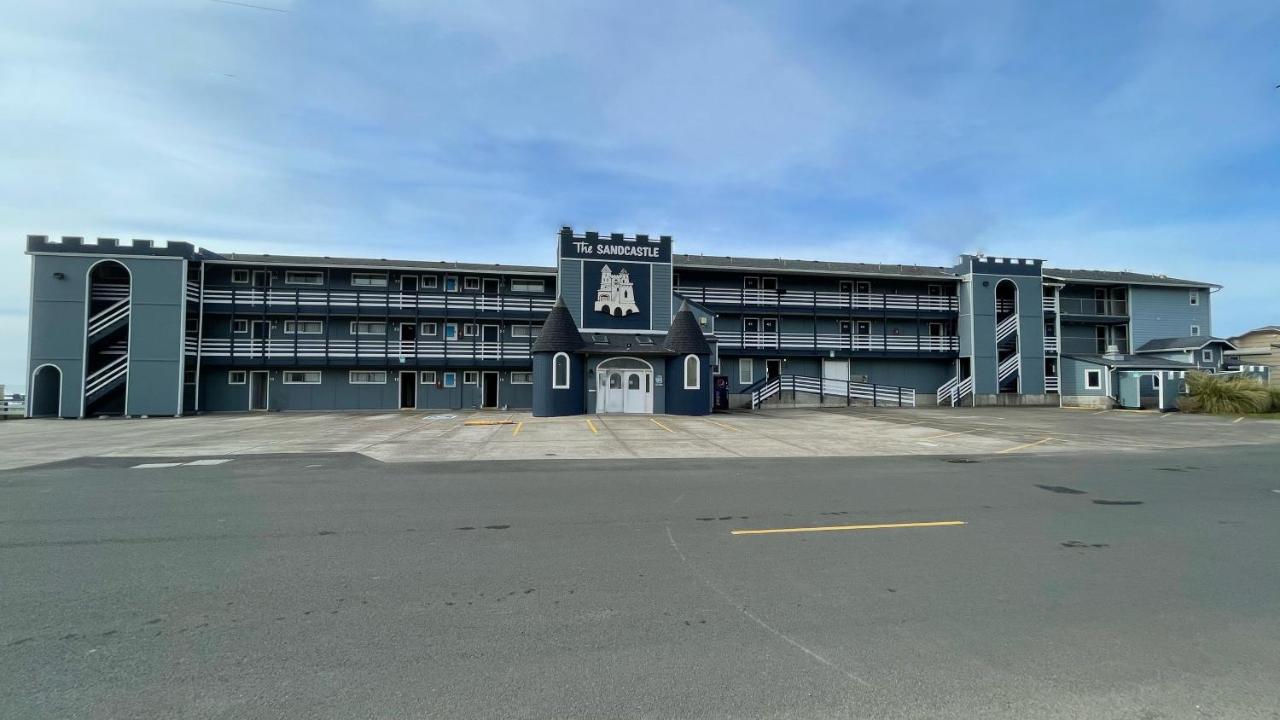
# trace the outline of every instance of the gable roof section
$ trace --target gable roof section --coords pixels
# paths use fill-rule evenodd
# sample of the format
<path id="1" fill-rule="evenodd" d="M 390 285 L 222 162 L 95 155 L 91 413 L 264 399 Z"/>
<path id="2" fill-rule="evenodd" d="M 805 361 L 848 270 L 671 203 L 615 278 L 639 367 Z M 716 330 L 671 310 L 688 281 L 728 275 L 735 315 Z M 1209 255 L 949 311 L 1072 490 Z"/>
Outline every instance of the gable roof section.
<path id="1" fill-rule="evenodd" d="M 819 274 L 856 275 L 875 277 L 887 276 L 957 281 L 958 277 L 947 268 L 931 266 L 842 262 L 807 260 L 757 258 L 679 254 L 673 254 L 673 264 L 677 270 L 684 268 L 696 269 L 775 272 Z"/>
<path id="2" fill-rule="evenodd" d="M 1118 271 L 1079 269 L 1062 269 L 1045 267 L 1042 271 L 1043 276 L 1050 279 L 1108 284 L 1129 284 L 1199 288 L 1221 288 L 1218 284 L 1200 281 L 1174 278 L 1162 275 L 1137 273 L 1126 271 Z"/>
<path id="3" fill-rule="evenodd" d="M 1232 349 L 1238 349 L 1233 343 L 1226 339 L 1209 336 L 1188 336 L 1173 338 L 1162 338 L 1150 340 L 1133 352 L 1138 353 L 1168 352 L 1177 351 L 1198 350 L 1210 344 L 1221 343 Z"/>

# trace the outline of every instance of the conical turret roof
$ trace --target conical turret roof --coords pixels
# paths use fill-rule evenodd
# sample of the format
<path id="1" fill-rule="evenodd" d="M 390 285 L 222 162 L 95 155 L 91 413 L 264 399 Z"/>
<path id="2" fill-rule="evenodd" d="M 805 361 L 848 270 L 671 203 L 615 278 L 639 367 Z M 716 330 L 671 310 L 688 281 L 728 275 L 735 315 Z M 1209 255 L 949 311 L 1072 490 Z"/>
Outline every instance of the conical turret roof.
<path id="1" fill-rule="evenodd" d="M 685 300 L 674 316 L 665 338 L 664 345 L 669 351 L 681 354 L 691 354 L 706 355 L 710 353 L 710 347 L 702 330 Z"/>
<path id="2" fill-rule="evenodd" d="M 544 322 L 538 337 L 532 345 L 532 352 L 571 352 L 582 348 L 585 343 L 561 295 L 557 300 Z"/>

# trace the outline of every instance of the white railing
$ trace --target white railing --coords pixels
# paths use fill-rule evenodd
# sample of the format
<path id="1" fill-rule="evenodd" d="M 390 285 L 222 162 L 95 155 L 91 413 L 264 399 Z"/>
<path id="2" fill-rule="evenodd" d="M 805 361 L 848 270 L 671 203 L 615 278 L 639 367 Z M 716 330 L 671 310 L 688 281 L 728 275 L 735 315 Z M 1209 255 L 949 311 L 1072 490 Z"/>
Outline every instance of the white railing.
<path id="1" fill-rule="evenodd" d="M 685 286 L 675 288 L 676 293 L 694 302 L 707 305 L 725 305 L 785 308 L 811 308 L 917 310 L 950 312 L 958 310 L 958 302 L 955 296 L 906 295 L 789 290 L 722 289 Z"/>
<path id="2" fill-rule="evenodd" d="M 25 399 L 17 395 L 7 395 L 0 398 L 0 419 L 25 417 L 26 412 L 26 403 Z"/>
<path id="3" fill-rule="evenodd" d="M 128 355 L 123 355 L 87 376 L 85 382 L 85 395 L 90 396 L 103 389 L 128 372 Z"/>
<path id="4" fill-rule="evenodd" d="M 729 332 L 716 331 L 715 335 L 720 347 L 782 349 L 834 349 L 880 351 L 912 351 L 943 352 L 958 351 L 959 339 L 955 336 L 895 335 L 853 335 L 837 333 L 825 333 Z"/>
<path id="5" fill-rule="evenodd" d="M 112 300 L 127 299 L 130 293 L 128 284 L 118 284 L 94 283 L 92 291 L 92 300 Z"/>
<path id="6" fill-rule="evenodd" d="M 1049 297 L 1042 297 L 1042 309 L 1046 312 L 1057 312 L 1057 308 L 1056 297 L 1051 296 Z"/>
<path id="7" fill-rule="evenodd" d="M 975 379 L 971 376 L 961 382 L 956 391 L 958 398 L 963 398 L 963 397 L 974 394 Z"/>
<path id="8" fill-rule="evenodd" d="M 1056 353 L 1059 352 L 1060 342 L 1058 337 L 1045 336 L 1044 339 L 1044 351 Z"/>
<path id="9" fill-rule="evenodd" d="M 1058 376 L 1046 376 L 1044 382 L 1045 393 L 1054 393 L 1059 392 L 1060 384 Z"/>
<path id="10" fill-rule="evenodd" d="M 955 401 L 954 394 L 960 383 L 960 378 L 957 376 L 950 379 L 936 390 L 936 401 L 938 405 L 942 405 L 945 400 L 949 400 L 954 407 Z"/>
<path id="11" fill-rule="evenodd" d="M 1016 353 L 1007 358 L 998 365 L 998 381 L 1002 382 L 1019 371 L 1020 367 L 1020 354 Z"/>
<path id="12" fill-rule="evenodd" d="M 130 303 L 127 297 L 116 302 L 89 318 L 87 329 L 88 335 L 92 336 L 114 323 L 129 316 L 130 312 Z"/>
<path id="13" fill-rule="evenodd" d="M 911 388 L 800 375 L 783 375 L 768 381 L 751 393 L 752 409 L 758 408 L 765 400 L 783 391 L 838 397 L 842 399 L 870 401 L 873 406 L 915 407 L 915 390 Z"/>
<path id="14" fill-rule="evenodd" d="M 186 282 L 186 300 L 197 302 L 200 300 L 200 287 L 198 283 L 190 281 Z"/>
<path id="15" fill-rule="evenodd" d="M 523 342 L 412 341 L 355 340 L 291 339 L 247 339 L 205 338 L 200 343 L 200 355 L 207 358 L 291 358 L 324 359 L 330 357 L 448 359 L 477 359 L 481 360 L 526 359 L 530 357 L 530 344 Z M 186 352 L 196 352 L 196 338 L 186 338 Z"/>
<path id="16" fill-rule="evenodd" d="M 365 308 L 412 310 L 419 309 L 432 310 L 549 312 L 554 304 L 554 298 L 543 298 L 478 294 L 377 292 L 284 290 L 255 288 L 237 289 L 213 289 L 205 287 L 203 300 L 208 305 L 261 306 L 264 302 L 272 306 L 325 307 L 338 305 Z"/>
<path id="17" fill-rule="evenodd" d="M 1018 328 L 1018 314 L 1013 314 L 998 323 L 996 327 L 996 342 L 1000 342 L 1007 338 L 1016 332 Z"/>

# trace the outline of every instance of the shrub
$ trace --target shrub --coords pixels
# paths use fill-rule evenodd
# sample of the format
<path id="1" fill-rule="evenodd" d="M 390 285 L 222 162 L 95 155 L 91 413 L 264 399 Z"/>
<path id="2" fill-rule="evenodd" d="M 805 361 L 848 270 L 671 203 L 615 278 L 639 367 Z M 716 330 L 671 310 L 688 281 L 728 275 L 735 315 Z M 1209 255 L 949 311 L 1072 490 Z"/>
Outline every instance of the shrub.
<path id="1" fill-rule="evenodd" d="M 1194 395 L 1180 395 L 1177 400 L 1178 411 L 1190 413 L 1198 413 L 1203 412 L 1203 408 L 1199 400 Z"/>
<path id="2" fill-rule="evenodd" d="M 1248 378 L 1226 378 L 1205 373 L 1187 373 L 1186 381 L 1188 393 L 1193 402 L 1199 409 L 1188 411 L 1218 414 L 1240 414 L 1266 412 L 1273 404 L 1275 395 L 1259 382 Z"/>
<path id="3" fill-rule="evenodd" d="M 1270 400 L 1270 407 L 1269 412 L 1280 412 L 1280 386 L 1273 386 L 1268 389 Z"/>

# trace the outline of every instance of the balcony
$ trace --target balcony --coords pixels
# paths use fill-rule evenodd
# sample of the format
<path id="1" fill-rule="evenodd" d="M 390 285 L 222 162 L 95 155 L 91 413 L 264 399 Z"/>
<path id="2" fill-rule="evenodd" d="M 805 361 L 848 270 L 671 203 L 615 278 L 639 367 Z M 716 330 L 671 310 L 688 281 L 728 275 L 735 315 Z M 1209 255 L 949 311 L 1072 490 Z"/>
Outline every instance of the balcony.
<path id="1" fill-rule="evenodd" d="M 759 332 L 724 332 L 716 331 L 715 335 L 720 348 L 799 350 L 839 350 L 881 352 L 902 352 L 906 353 L 927 352 L 949 353 L 959 351 L 958 336 L 894 335 L 869 334 L 865 335 Z"/>
<path id="2" fill-rule="evenodd" d="M 955 296 L 903 295 L 872 293 L 851 293 L 815 291 L 726 289 L 680 286 L 675 289 L 676 293 L 692 301 L 709 307 L 730 306 L 737 308 L 769 308 L 792 311 L 837 310 L 842 312 L 868 310 L 911 313 L 918 312 L 958 312 L 958 302 Z"/>
<path id="3" fill-rule="evenodd" d="M 548 313 L 554 304 L 554 297 L 536 296 L 449 293 L 404 293 L 397 291 L 356 291 L 288 290 L 256 288 L 204 288 L 203 301 L 206 306 L 247 307 L 262 307 L 264 303 L 271 308 L 286 311 L 323 311 L 330 308 L 338 308 L 345 313 L 368 310 L 370 314 L 413 314 L 424 311 L 437 315 L 444 313 L 495 312 Z"/>
<path id="4" fill-rule="evenodd" d="M 200 355 L 204 359 L 222 358 L 236 360 L 286 360 L 304 364 L 309 361 L 318 363 L 333 359 L 381 360 L 398 362 L 402 357 L 408 362 L 458 360 L 529 360 L 532 341 L 474 342 L 463 340 L 446 342 L 441 340 L 395 341 L 375 339 L 366 340 L 344 339 L 340 340 L 246 339 L 206 338 L 198 343 L 194 338 L 187 338 L 187 353 L 195 353 L 198 346 Z"/>
<path id="5" fill-rule="evenodd" d="M 1127 300 L 1118 299 L 1059 298 L 1058 311 L 1062 316 L 1083 316 L 1093 318 L 1112 318 L 1119 319 L 1128 317 Z"/>
<path id="6" fill-rule="evenodd" d="M 1044 338 L 1044 346 L 1043 348 L 1045 353 L 1059 353 L 1060 341 L 1058 337 L 1046 336 Z"/>

